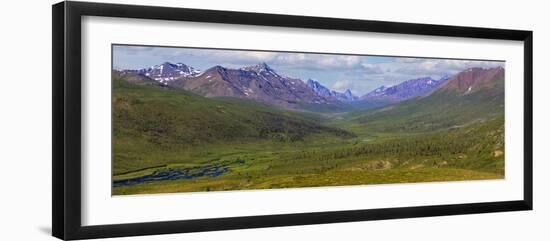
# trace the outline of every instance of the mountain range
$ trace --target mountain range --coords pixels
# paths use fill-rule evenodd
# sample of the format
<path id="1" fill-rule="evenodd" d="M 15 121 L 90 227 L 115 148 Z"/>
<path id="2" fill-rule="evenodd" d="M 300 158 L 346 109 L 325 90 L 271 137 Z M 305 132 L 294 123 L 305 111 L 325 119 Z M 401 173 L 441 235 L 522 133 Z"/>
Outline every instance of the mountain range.
<path id="1" fill-rule="evenodd" d="M 218 97 L 246 99 L 270 105 L 293 109 L 319 109 L 329 106 L 330 111 L 345 111 L 372 108 L 397 103 L 414 98 L 427 95 L 437 89 L 458 89 L 464 92 L 470 92 L 488 84 L 495 74 L 500 74 L 499 68 L 488 69 L 474 68 L 463 71 L 452 78 L 446 75 L 438 79 L 434 79 L 430 77 L 425 77 L 407 80 L 391 87 L 382 86 L 359 97 L 354 95 L 349 88 L 343 93 L 328 88 L 316 80 L 308 79 L 306 83 L 300 79 L 288 77 L 280 74 L 265 63 L 261 63 L 240 68 L 228 68 L 220 66 L 215 66 L 202 71 L 185 64 L 165 62 L 151 67 L 134 70 L 124 70 L 120 73 L 133 75 L 129 80 L 142 81 L 148 79 L 165 86 L 187 90 L 206 97 Z"/>
<path id="2" fill-rule="evenodd" d="M 447 81 L 450 78 L 446 75 L 438 79 L 433 79 L 430 77 L 426 77 L 408 80 L 396 85 L 389 87 L 382 86 L 368 93 L 361 97 L 361 99 L 375 101 L 373 100 L 381 101 L 385 101 L 389 103 L 394 103 L 420 96 L 424 95 L 436 88 Z"/>
<path id="3" fill-rule="evenodd" d="M 207 97 L 234 97 L 248 99 L 272 105 L 283 107 L 292 108 L 296 107 L 300 103 L 328 103 L 332 101 L 331 99 L 320 95 L 310 88 L 301 80 L 280 75 L 264 63 L 256 65 L 249 66 L 238 69 L 227 68 L 220 66 L 215 66 L 204 71 L 200 75 L 180 78 L 173 81 L 168 85 L 191 91 Z"/>
<path id="4" fill-rule="evenodd" d="M 332 90 L 329 89 L 321 84 L 317 81 L 312 79 L 309 79 L 306 84 L 318 94 L 325 97 L 329 98 L 333 98 L 340 101 L 346 102 L 353 101 L 358 99 L 358 97 L 353 95 L 350 89 L 348 89 L 343 93 Z"/>
<path id="5" fill-rule="evenodd" d="M 505 69 L 500 67 L 486 69 L 482 68 L 469 68 L 448 79 L 444 84 L 425 95 L 409 99 L 386 107 L 355 113 L 353 120 L 365 124 L 365 128 L 381 131 L 430 131 L 445 128 L 456 128 L 479 122 L 484 122 L 498 118 L 503 118 L 504 108 L 504 79 Z"/>
<path id="6" fill-rule="evenodd" d="M 215 66 L 203 71 L 194 68 L 182 63 L 172 63 L 166 62 L 161 64 L 145 68 L 134 70 L 125 70 L 121 72 L 129 74 L 134 74 L 149 78 L 162 84 L 167 86 L 184 89 L 208 97 L 233 97 L 247 99 L 281 107 L 292 108 L 296 108 L 302 104 L 333 104 L 341 102 L 352 101 L 358 99 L 348 90 L 343 93 L 332 91 L 321 85 L 318 81 L 311 80 L 306 83 L 302 80 L 281 75 L 265 63 L 243 67 L 238 69 L 228 68 L 220 66 Z M 326 89 L 327 93 L 322 92 Z"/>

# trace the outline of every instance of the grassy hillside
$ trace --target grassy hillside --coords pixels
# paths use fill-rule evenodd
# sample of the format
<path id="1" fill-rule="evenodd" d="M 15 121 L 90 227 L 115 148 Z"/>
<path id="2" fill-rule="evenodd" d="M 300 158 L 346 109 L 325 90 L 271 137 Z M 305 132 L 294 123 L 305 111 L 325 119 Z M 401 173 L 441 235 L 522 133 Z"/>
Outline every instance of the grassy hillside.
<path id="1" fill-rule="evenodd" d="M 346 116 L 350 123 L 363 131 L 382 132 L 419 132 L 432 131 L 447 128 L 455 128 L 477 122 L 482 122 L 502 117 L 504 113 L 504 95 L 503 88 L 499 87 L 489 89 L 485 89 L 466 94 L 441 89 L 427 96 L 411 99 L 397 104 L 375 109 L 365 111 L 353 112 Z"/>
<path id="2" fill-rule="evenodd" d="M 146 175 L 162 176 L 176 173 L 184 168 L 186 175 L 205 175 L 202 177 L 146 182 L 140 184 L 117 186 L 114 190 L 115 194 L 128 194 L 203 191 L 326 186 L 444 181 L 492 179 L 504 178 L 504 168 L 503 119 L 496 119 L 485 123 L 472 125 L 468 127 L 447 130 L 425 135 L 394 136 L 390 138 L 360 142 L 359 137 L 326 144 L 319 143 L 311 144 L 299 143 L 283 146 L 263 146 L 241 145 L 235 146 L 233 152 L 219 153 L 211 153 L 210 157 L 221 157 L 220 159 L 214 158 L 209 162 L 196 164 L 175 164 L 114 177 L 117 180 L 137 180 Z"/>
<path id="3" fill-rule="evenodd" d="M 345 102 L 323 103 L 319 104 L 307 103 L 298 103 L 296 108 L 303 110 L 318 113 L 330 114 L 333 113 L 341 113 L 353 111 L 359 111 L 372 109 L 390 104 L 390 102 L 385 101 L 363 100 L 355 100 L 357 101 Z"/>
<path id="4" fill-rule="evenodd" d="M 270 108 L 265 106 L 242 102 L 230 102 L 202 97 L 186 91 L 172 89 L 146 84 L 133 84 L 126 81 L 126 76 L 114 75 L 113 84 L 112 112 L 114 155 L 114 173 L 116 174 L 162 164 L 187 161 L 190 149 L 194 149 L 204 146 L 219 144 L 257 142 L 265 141 L 290 143 L 303 140 L 312 135 L 330 136 L 337 138 L 347 138 L 354 135 L 346 131 L 321 125 L 314 116 Z"/>

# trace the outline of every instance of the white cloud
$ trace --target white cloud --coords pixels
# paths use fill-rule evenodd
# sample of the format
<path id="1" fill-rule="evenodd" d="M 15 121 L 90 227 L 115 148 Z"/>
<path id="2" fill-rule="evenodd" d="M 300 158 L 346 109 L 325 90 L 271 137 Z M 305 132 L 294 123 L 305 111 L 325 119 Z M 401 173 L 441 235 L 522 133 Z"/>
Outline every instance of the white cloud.
<path id="1" fill-rule="evenodd" d="M 395 62 L 408 63 L 417 63 L 422 61 L 425 59 L 419 58 L 415 58 L 403 57 L 399 57 L 401 58 L 397 58 L 396 57 Z"/>
<path id="2" fill-rule="evenodd" d="M 156 48 L 152 47 L 142 46 L 129 46 L 119 45 L 115 45 L 114 47 L 113 45 L 114 51 L 115 51 L 123 53 L 130 55 L 135 55 L 152 51 Z"/>
<path id="3" fill-rule="evenodd" d="M 299 68 L 311 70 L 347 70 L 357 68 L 361 66 L 361 57 L 357 56 L 330 55 L 324 54 L 296 54 L 280 53 L 274 57 L 271 62 L 278 65 L 286 65 L 293 68 Z"/>
<path id="4" fill-rule="evenodd" d="M 453 75 L 463 70 L 473 67 L 491 68 L 504 65 L 502 62 L 486 61 L 459 60 L 443 59 L 410 59 L 410 61 L 403 61 L 403 58 L 400 58 L 389 66 L 388 66 L 391 72 L 398 73 L 406 75 L 425 75 L 423 76 L 437 75 L 439 76 L 444 74 Z"/>
<path id="5" fill-rule="evenodd" d="M 227 61 L 236 62 L 244 62 L 248 63 L 255 62 L 253 63 L 260 62 L 268 62 L 272 60 L 278 53 L 269 52 L 237 51 L 222 51 L 212 50 L 207 52 L 200 51 L 195 54 L 200 56 L 204 58 L 208 58 L 213 60 L 222 61 L 229 62 Z"/>
<path id="6" fill-rule="evenodd" d="M 238 64 L 251 64 L 263 62 L 270 64 L 282 66 L 286 66 L 290 68 L 296 68 L 314 70 L 341 70 L 357 68 L 361 67 L 361 57 L 357 56 L 332 55 L 324 54 L 283 53 L 278 52 L 256 51 L 224 50 L 206 49 L 189 49 L 159 48 L 154 51 L 156 56 L 162 56 L 169 60 L 186 56 L 198 57 L 211 60 L 214 62 Z"/>
<path id="7" fill-rule="evenodd" d="M 341 92 L 348 90 L 346 89 L 351 89 L 353 86 L 354 81 L 347 79 L 341 79 L 343 80 L 339 80 L 333 83 L 332 88 L 334 90 Z"/>
<path id="8" fill-rule="evenodd" d="M 376 64 L 362 64 L 364 73 L 369 74 L 383 74 L 384 72 L 381 66 Z"/>

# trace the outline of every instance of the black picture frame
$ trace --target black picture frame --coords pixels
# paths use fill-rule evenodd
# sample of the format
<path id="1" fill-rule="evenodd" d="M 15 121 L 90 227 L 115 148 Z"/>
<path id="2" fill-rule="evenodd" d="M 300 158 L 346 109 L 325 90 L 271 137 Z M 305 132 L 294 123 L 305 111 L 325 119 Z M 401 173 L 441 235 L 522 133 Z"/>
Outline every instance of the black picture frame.
<path id="1" fill-rule="evenodd" d="M 53 236 L 64 240 L 192 232 L 297 225 L 421 217 L 526 210 L 532 210 L 533 199 L 532 178 L 532 132 L 533 100 L 532 93 L 533 31 L 465 27 L 391 22 L 268 14 L 176 8 L 80 2 L 61 2 L 52 6 L 53 39 L 52 50 L 53 75 L 53 95 L 52 158 L 53 162 L 52 229 Z M 524 189 L 523 199 L 509 201 L 409 207 L 291 214 L 154 222 L 141 222 L 136 219 L 136 223 L 92 226 L 82 226 L 81 221 L 81 97 L 81 20 L 82 16 L 95 16 L 184 21 L 306 28 L 334 30 L 344 30 L 432 36 L 443 36 L 522 41 L 524 45 Z"/>

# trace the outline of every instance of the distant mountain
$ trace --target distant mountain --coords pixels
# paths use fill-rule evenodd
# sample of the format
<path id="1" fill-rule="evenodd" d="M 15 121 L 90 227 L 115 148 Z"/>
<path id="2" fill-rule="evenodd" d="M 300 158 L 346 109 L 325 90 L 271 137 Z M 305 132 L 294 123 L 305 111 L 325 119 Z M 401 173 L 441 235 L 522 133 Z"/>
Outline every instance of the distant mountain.
<path id="1" fill-rule="evenodd" d="M 152 79 L 145 76 L 139 74 L 135 71 L 124 71 L 112 70 L 112 78 L 115 79 L 124 78 L 126 82 L 128 82 L 132 84 L 141 85 L 151 85 L 162 86 L 162 84 Z"/>
<path id="2" fill-rule="evenodd" d="M 238 69 L 233 69 L 217 66 L 208 69 L 198 75 L 175 79 L 169 85 L 191 91 L 207 97 L 233 97 L 249 99 L 276 106 L 295 108 L 302 103 L 311 103 L 316 104 L 329 103 L 335 100 L 320 95 L 310 88 L 301 80 L 280 75 L 265 63 L 249 66 Z"/>
<path id="3" fill-rule="evenodd" d="M 442 86 L 441 90 L 447 90 L 454 91 L 465 94 L 469 94 L 483 89 L 489 89 L 493 88 L 495 84 L 502 85 L 505 83 L 501 82 L 494 82 L 493 79 L 504 79 L 504 74 L 505 72 L 503 67 L 498 67 L 494 68 L 487 69 L 481 68 L 470 68 L 454 76 L 450 79 L 446 85 Z"/>
<path id="4" fill-rule="evenodd" d="M 315 80 L 310 79 L 306 82 L 279 74 L 272 68 L 265 63 L 248 66 L 237 69 L 215 66 L 201 72 L 201 71 L 185 64 L 165 62 L 161 64 L 142 69 L 120 71 L 116 74 L 126 75 L 127 80 L 143 84 L 151 84 L 151 80 L 162 85 L 191 91 L 197 94 L 208 97 L 230 97 L 250 100 L 280 107 L 296 109 L 303 109 L 322 112 L 340 112 L 352 110 L 361 110 L 378 107 L 399 102 L 426 95 L 441 87 L 448 91 L 455 91 L 466 94 L 491 86 L 491 80 L 504 74 L 502 68 L 489 69 L 475 68 L 466 70 L 453 77 L 450 81 L 446 75 L 437 80 L 429 77 L 408 80 L 394 86 L 388 87 L 382 86 L 360 97 L 355 96 L 349 89 L 343 93 L 331 90 Z"/>
<path id="5" fill-rule="evenodd" d="M 192 91 L 198 94 L 208 97 L 233 97 L 249 99 L 272 105 L 288 108 L 318 109 L 314 105 L 321 105 L 322 109 L 338 111 L 347 108 L 342 102 L 350 102 L 359 99 L 348 89 L 343 93 L 328 89 L 317 81 L 311 79 L 306 83 L 299 79 L 292 78 L 281 75 L 265 63 L 258 64 L 235 69 L 218 66 L 211 67 L 203 72 L 182 63 L 175 63 L 166 62 L 162 64 L 136 70 L 125 70 L 120 72 L 151 79 L 161 84 Z"/>
<path id="6" fill-rule="evenodd" d="M 358 99 L 358 97 L 352 94 L 350 89 L 348 89 L 343 93 L 338 92 L 333 90 L 331 90 L 321 84 L 317 81 L 312 79 L 309 79 L 306 84 L 318 94 L 324 97 L 328 98 L 332 98 L 340 101 L 345 102 L 353 101 Z"/>
<path id="7" fill-rule="evenodd" d="M 166 62 L 159 65 L 156 65 L 146 68 L 139 69 L 134 71 L 130 71 L 150 78 L 154 80 L 164 84 L 168 84 L 176 79 L 184 77 L 191 77 L 198 76 L 201 72 L 193 67 L 186 65 L 182 63 L 174 63 Z"/>
<path id="8" fill-rule="evenodd" d="M 331 97 L 332 95 L 331 90 L 321 84 L 317 81 L 312 79 L 308 79 L 307 83 L 306 83 L 308 87 L 309 87 L 315 91 L 318 94 L 325 97 Z"/>
<path id="9" fill-rule="evenodd" d="M 443 83 L 440 87 L 422 96 L 418 96 L 386 107 L 354 113 L 353 120 L 364 125 L 372 131 L 430 131 L 445 128 L 454 128 L 481 122 L 504 118 L 504 68 L 498 67 L 489 69 L 475 68 L 464 70 Z"/>
<path id="10" fill-rule="evenodd" d="M 279 76 L 275 71 L 274 69 L 273 69 L 264 62 L 254 65 L 246 66 L 239 69 L 246 71 L 254 72 L 258 74 L 265 74 Z"/>
<path id="11" fill-rule="evenodd" d="M 358 99 L 358 97 L 353 95 L 350 89 L 347 89 L 344 93 L 340 93 L 335 91 L 332 91 L 339 100 L 344 101 L 354 101 Z"/>
<path id="12" fill-rule="evenodd" d="M 401 83 L 397 85 L 389 87 L 382 86 L 368 93 L 359 99 L 365 100 L 376 101 L 384 101 L 390 103 L 396 103 L 405 100 L 424 95 L 435 89 L 449 79 L 448 75 L 436 80 L 430 77 L 426 77 L 415 79 L 408 80 Z"/>

